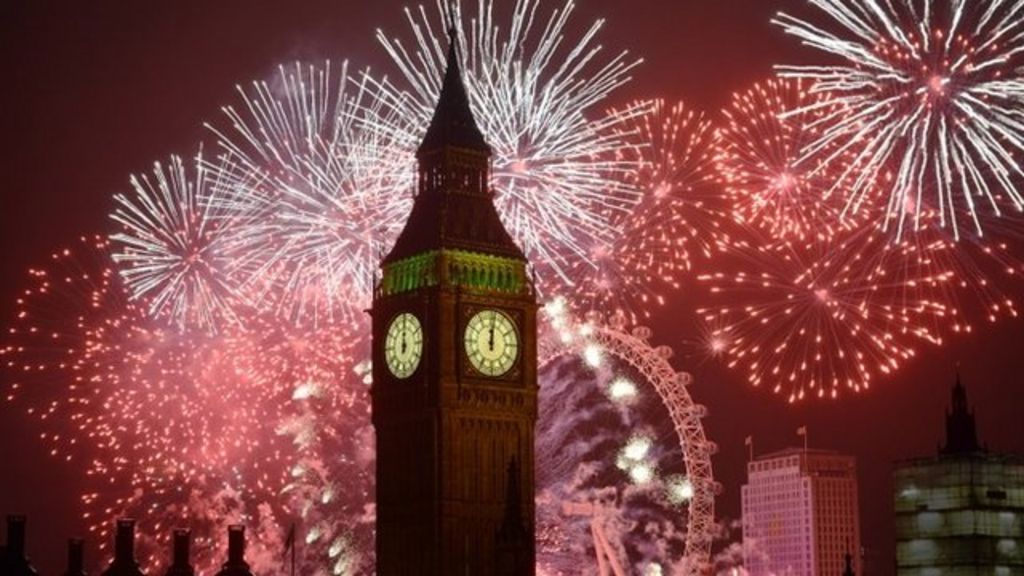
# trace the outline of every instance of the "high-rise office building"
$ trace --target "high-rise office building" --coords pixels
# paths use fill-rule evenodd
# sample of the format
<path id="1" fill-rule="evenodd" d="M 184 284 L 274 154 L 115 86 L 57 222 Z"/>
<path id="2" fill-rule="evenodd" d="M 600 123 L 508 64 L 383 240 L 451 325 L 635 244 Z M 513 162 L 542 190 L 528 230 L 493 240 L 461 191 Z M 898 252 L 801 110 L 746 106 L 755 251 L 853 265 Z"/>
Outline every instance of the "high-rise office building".
<path id="1" fill-rule="evenodd" d="M 852 569 L 857 574 L 861 574 L 859 517 L 855 458 L 831 451 L 798 449 L 790 449 L 759 457 L 748 464 L 748 481 L 742 488 L 742 519 L 746 569 L 754 576 L 770 574 L 780 576 L 841 576 L 846 568 L 846 555 L 852 553 Z"/>
<path id="2" fill-rule="evenodd" d="M 1024 458 L 990 453 L 978 442 L 974 415 L 968 408 L 966 391 L 958 378 L 953 390 L 951 407 L 946 416 L 946 442 L 935 456 L 898 462 L 893 477 L 897 548 L 897 575 L 902 576 L 1024 576 Z"/>

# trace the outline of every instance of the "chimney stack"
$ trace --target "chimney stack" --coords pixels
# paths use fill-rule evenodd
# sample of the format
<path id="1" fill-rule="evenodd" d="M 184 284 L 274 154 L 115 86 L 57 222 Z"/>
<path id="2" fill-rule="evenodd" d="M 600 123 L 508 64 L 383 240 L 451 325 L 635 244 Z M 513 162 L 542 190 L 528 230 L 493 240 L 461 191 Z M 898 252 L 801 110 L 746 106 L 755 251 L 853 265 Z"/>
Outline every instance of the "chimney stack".
<path id="1" fill-rule="evenodd" d="M 217 576 L 252 576 L 249 565 L 244 561 L 245 541 L 245 528 L 241 525 L 231 525 L 228 529 L 228 556 L 227 561 L 222 568 L 217 574 Z"/>
<path id="2" fill-rule="evenodd" d="M 134 562 L 134 532 L 135 520 L 123 518 L 117 520 L 116 525 L 115 548 L 115 562 Z"/>
<path id="3" fill-rule="evenodd" d="M 8 554 L 12 557 L 23 557 L 25 553 L 26 523 L 27 518 L 23 515 L 7 515 L 7 540 L 6 549 Z"/>
<path id="4" fill-rule="evenodd" d="M 64 576 L 86 576 L 84 569 L 84 540 L 76 538 L 68 539 L 67 571 Z"/>
<path id="5" fill-rule="evenodd" d="M 26 532 L 26 517 L 22 515 L 8 515 L 7 520 L 7 541 L 3 556 L 0 560 L 0 571 L 6 576 L 36 576 L 37 573 L 27 557 L 25 552 Z"/>
<path id="6" fill-rule="evenodd" d="M 123 518 L 117 520 L 116 525 L 114 558 L 109 568 L 104 572 L 102 576 L 144 576 L 135 558 L 134 549 L 134 536 L 135 520 Z"/>
<path id="7" fill-rule="evenodd" d="M 244 526 L 238 525 L 232 525 L 228 527 L 229 541 L 228 562 L 235 565 L 244 563 L 245 537 Z"/>
<path id="8" fill-rule="evenodd" d="M 172 556 L 172 562 L 167 572 L 167 576 L 194 576 L 195 572 L 193 567 L 190 563 L 190 544 L 191 538 L 190 531 L 186 529 L 175 529 L 173 533 Z"/>

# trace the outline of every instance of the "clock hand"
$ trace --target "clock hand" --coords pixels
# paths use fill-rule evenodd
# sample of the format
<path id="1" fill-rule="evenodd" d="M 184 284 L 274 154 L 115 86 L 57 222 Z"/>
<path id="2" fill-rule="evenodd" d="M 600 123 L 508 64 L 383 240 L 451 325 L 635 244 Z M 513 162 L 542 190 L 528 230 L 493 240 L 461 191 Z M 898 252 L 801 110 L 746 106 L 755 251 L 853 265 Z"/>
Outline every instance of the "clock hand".
<path id="1" fill-rule="evenodd" d="M 404 331 L 402 337 L 401 352 L 403 356 L 406 353 L 407 345 L 407 335 Z"/>
<path id="2" fill-rule="evenodd" d="M 489 351 L 494 352 L 494 336 L 496 317 L 495 315 L 492 315 L 492 320 L 491 325 L 489 329 Z"/>

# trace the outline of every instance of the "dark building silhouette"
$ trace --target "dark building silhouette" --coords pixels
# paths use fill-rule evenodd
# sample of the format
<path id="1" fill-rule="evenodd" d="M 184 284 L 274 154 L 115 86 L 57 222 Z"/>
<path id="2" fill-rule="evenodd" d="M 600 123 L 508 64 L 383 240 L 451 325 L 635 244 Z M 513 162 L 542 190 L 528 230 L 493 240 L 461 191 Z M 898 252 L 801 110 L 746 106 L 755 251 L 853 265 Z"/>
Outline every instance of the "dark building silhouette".
<path id="1" fill-rule="evenodd" d="M 244 559 L 245 547 L 245 531 L 244 526 L 238 525 L 233 525 L 228 527 L 228 557 L 221 569 L 217 572 L 217 576 L 253 576 L 249 566 Z"/>
<path id="2" fill-rule="evenodd" d="M 953 389 L 951 406 L 946 415 L 946 439 L 936 456 L 898 462 L 894 474 L 894 506 L 896 518 L 897 560 L 897 576 L 952 576 L 967 575 L 1024 576 L 1024 458 L 990 453 L 978 441 L 975 418 L 968 405 L 966 390 L 958 375 Z"/>
<path id="3" fill-rule="evenodd" d="M 183 529 L 175 529 L 173 533 L 171 562 L 165 576 L 194 576 L 195 571 L 190 562 L 190 554 L 191 534 L 189 530 Z"/>
<path id="4" fill-rule="evenodd" d="M 437 108 L 418 152 L 418 188 L 409 221 L 384 261 L 373 304 L 373 421 L 376 433 L 377 573 L 381 575 L 534 574 L 534 428 L 537 415 L 536 300 L 525 257 L 499 219 L 489 182 L 490 149 L 474 119 L 462 80 L 455 40 L 451 32 L 446 71 Z"/>
<path id="5" fill-rule="evenodd" d="M 27 556 L 25 548 L 26 542 L 26 517 L 22 515 L 8 515 L 7 520 L 7 541 L 0 559 L 0 572 L 5 576 L 34 576 L 38 574 Z"/>
<path id="6" fill-rule="evenodd" d="M 86 576 L 84 565 L 84 540 L 77 538 L 73 538 L 68 540 L 68 547 L 67 568 L 64 576 Z"/>
<path id="7" fill-rule="evenodd" d="M 116 523 L 114 554 L 113 560 L 109 568 L 103 572 L 103 576 L 143 576 L 143 573 L 135 557 L 134 540 L 135 521 L 131 519 L 118 519 Z"/>

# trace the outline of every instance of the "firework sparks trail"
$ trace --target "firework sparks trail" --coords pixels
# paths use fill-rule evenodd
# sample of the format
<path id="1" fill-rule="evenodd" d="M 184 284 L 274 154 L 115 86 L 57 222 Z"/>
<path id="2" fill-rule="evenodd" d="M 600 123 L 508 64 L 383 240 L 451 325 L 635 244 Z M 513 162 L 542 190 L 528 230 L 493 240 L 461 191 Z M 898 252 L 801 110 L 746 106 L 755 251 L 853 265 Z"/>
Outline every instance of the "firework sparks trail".
<path id="1" fill-rule="evenodd" d="M 955 239 L 948 229 L 934 224 L 940 217 L 935 211 L 929 210 L 920 216 L 923 225 L 917 234 L 890 241 L 889 251 L 897 254 L 905 278 L 921 290 L 927 291 L 936 300 L 946 303 L 950 316 L 939 328 L 954 333 L 972 333 L 978 320 L 993 323 L 1003 318 L 1014 318 L 1018 316 L 1015 297 L 1024 276 L 1024 263 L 1019 256 L 1020 252 L 1019 233 L 1011 226 L 1003 226 L 1007 219 L 990 222 L 989 227 L 1006 240 Z"/>
<path id="2" fill-rule="evenodd" d="M 538 270 L 542 287 L 550 291 L 574 283 L 569 271 L 580 262 L 590 262 L 590 248 L 609 242 L 616 232 L 613 222 L 638 202 L 640 194 L 627 181 L 632 168 L 623 152 L 632 146 L 623 126 L 645 111 L 641 108 L 629 108 L 608 114 L 596 112 L 603 102 L 631 79 L 630 72 L 640 63 L 624 53 L 607 57 L 595 40 L 604 22 L 599 20 L 577 36 L 569 28 L 575 5 L 569 0 L 544 19 L 537 0 L 517 0 L 507 23 L 499 22 L 493 0 L 478 0 L 474 17 L 464 16 L 461 1 L 451 7 L 460 53 L 464 55 L 463 77 L 474 114 L 494 153 L 491 176 L 499 212 L 512 235 L 520 242 Z M 406 86 L 399 86 L 386 81 L 374 82 L 380 100 L 398 122 L 378 121 L 375 128 L 403 149 L 410 160 L 430 121 L 440 91 L 447 51 L 446 18 L 448 3 L 439 1 L 433 14 L 424 7 L 406 12 L 414 41 L 411 49 L 401 40 L 378 32 L 378 39 L 396 65 Z"/>
<path id="3" fill-rule="evenodd" d="M 709 119 L 680 102 L 670 103 L 663 100 L 635 103 L 631 109 L 647 109 L 647 113 L 628 120 L 623 124 L 624 137 L 633 139 L 636 145 L 624 151 L 630 163 L 636 165 L 629 181 L 643 194 L 639 203 L 627 213 L 615 215 L 612 220 L 619 232 L 613 239 L 592 249 L 592 256 L 573 274 L 580 279 L 577 294 L 577 305 L 591 304 L 595 309 L 617 309 L 633 317 L 649 317 L 652 305 L 664 305 L 665 291 L 679 289 L 682 277 L 693 270 L 696 258 L 709 259 L 728 238 L 728 214 L 721 196 L 715 188 L 712 155 L 714 135 Z"/>
<path id="4" fill-rule="evenodd" d="M 163 318 L 181 330 L 194 327 L 210 331 L 237 320 L 236 309 L 239 305 L 226 275 L 227 257 L 224 248 L 228 222 L 213 212 L 210 206 L 210 180 L 200 152 L 194 160 L 187 163 L 177 156 L 172 156 L 168 165 L 155 164 L 151 176 L 144 174 L 131 176 L 132 195 L 118 194 L 113 197 L 117 207 L 111 217 L 125 229 L 112 237 L 121 250 L 113 255 L 121 274 L 136 299 L 146 299 L 150 316 Z"/>
<path id="5" fill-rule="evenodd" d="M 1002 215 L 1024 209 L 1024 200 L 1018 190 L 1023 174 L 1019 159 L 1024 147 L 1024 123 L 1019 112 L 1024 102 L 1024 3 L 1019 0 L 961 0 L 886 2 L 875 0 L 810 0 L 829 20 L 820 26 L 782 12 L 773 21 L 808 46 L 844 60 L 836 65 L 779 66 L 782 76 L 809 80 L 822 101 L 808 105 L 807 110 L 826 110 L 812 125 L 818 137 L 804 148 L 803 159 L 819 157 L 826 165 L 846 154 L 854 159 L 843 167 L 841 180 L 847 189 L 846 213 L 854 213 L 880 189 L 888 192 L 886 225 L 895 227 L 900 238 L 908 226 L 919 232 L 923 217 L 934 210 L 939 226 L 952 228 L 954 238 L 960 239 L 963 220 L 969 222 L 978 236 L 984 233 L 982 214 Z"/>
<path id="6" fill-rule="evenodd" d="M 217 181 L 216 204 L 240 222 L 229 247 L 236 256 L 232 273 L 238 277 L 245 293 L 260 309 L 271 309 L 299 324 L 315 325 L 360 315 L 368 302 L 380 253 L 390 244 L 408 212 L 408 195 L 403 191 L 411 189 L 412 165 L 394 146 L 382 141 L 377 131 L 365 129 L 370 117 L 397 127 L 402 120 L 390 117 L 367 92 L 366 74 L 360 82 L 351 77 L 346 62 L 336 74 L 328 63 L 321 67 L 298 64 L 280 68 L 274 82 L 255 82 L 248 88 L 237 88 L 243 105 L 222 108 L 228 125 L 207 124 L 218 138 L 223 155 L 212 165 Z"/>
<path id="7" fill-rule="evenodd" d="M 935 293 L 949 279 L 945 269 L 921 265 L 920 254 L 890 243 L 884 232 L 873 226 L 840 227 L 835 235 L 818 237 L 813 241 L 759 239 L 732 244 L 724 269 L 733 271 L 701 274 L 717 303 L 697 310 L 708 326 L 714 327 L 710 339 L 726 357 L 727 366 L 744 370 L 752 386 L 769 385 L 775 393 L 786 393 L 791 403 L 810 396 L 836 398 L 842 390 L 861 391 L 870 387 L 877 378 L 891 374 L 916 354 L 916 345 L 940 345 L 943 337 L 939 328 L 959 313 Z"/>
<path id="8" fill-rule="evenodd" d="M 821 97 L 809 94 L 801 80 L 773 79 L 756 84 L 747 90 L 733 95 L 731 104 L 723 110 L 723 122 L 718 131 L 715 161 L 720 181 L 731 204 L 733 217 L 739 223 L 761 229 L 771 237 L 803 238 L 813 235 L 833 235 L 839 222 L 842 206 L 825 192 L 835 187 L 841 168 L 839 158 L 829 168 L 816 163 L 814 158 L 800 162 L 802 150 L 820 136 L 812 127 L 822 112 L 814 107 Z"/>

